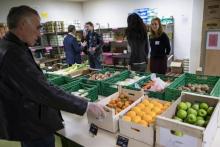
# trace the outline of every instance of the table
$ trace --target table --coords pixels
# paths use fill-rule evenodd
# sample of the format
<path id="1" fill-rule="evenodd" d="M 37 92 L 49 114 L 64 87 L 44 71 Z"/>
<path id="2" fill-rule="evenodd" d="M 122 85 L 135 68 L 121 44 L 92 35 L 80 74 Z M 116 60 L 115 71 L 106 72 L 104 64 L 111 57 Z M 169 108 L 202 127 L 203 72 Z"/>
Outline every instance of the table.
<path id="1" fill-rule="evenodd" d="M 97 136 L 93 137 L 89 134 L 89 125 L 87 121 L 87 117 L 86 113 L 84 116 L 78 116 L 67 112 L 63 112 L 62 110 L 62 114 L 64 121 L 65 128 L 57 132 L 59 135 L 63 136 L 68 139 L 81 145 L 87 147 L 115 147 L 116 145 L 116 139 L 118 135 L 118 133 L 114 134 L 104 130 L 100 129 L 99 128 Z M 218 128 L 213 144 L 211 147 L 220 147 L 220 138 L 219 140 L 220 132 L 220 128 Z M 129 146 L 136 147 L 141 147 L 144 145 L 143 144 L 134 140 L 130 140 L 129 138 Z M 145 147 L 147 147 L 146 144 Z"/>

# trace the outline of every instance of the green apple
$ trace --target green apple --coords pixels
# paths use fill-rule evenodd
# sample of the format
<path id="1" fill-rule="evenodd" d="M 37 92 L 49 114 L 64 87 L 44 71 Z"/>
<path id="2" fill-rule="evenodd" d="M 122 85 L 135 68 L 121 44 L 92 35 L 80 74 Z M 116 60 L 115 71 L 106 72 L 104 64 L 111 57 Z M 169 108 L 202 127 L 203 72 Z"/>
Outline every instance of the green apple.
<path id="1" fill-rule="evenodd" d="M 194 124 L 196 121 L 196 116 L 193 114 L 189 114 L 187 117 L 187 122 L 191 124 Z"/>
<path id="2" fill-rule="evenodd" d="M 214 107 L 209 107 L 207 110 L 207 114 L 210 115 L 213 113 L 214 109 Z"/>
<path id="3" fill-rule="evenodd" d="M 177 111 L 177 117 L 178 117 L 182 119 L 186 118 L 187 114 L 188 113 L 184 110 L 181 109 Z"/>
<path id="4" fill-rule="evenodd" d="M 182 119 L 176 116 L 172 119 L 182 122 L 183 120 Z"/>
<path id="5" fill-rule="evenodd" d="M 206 120 L 197 120 L 195 124 L 195 125 L 203 127 L 201 126 L 204 126 L 205 122 L 205 121 Z"/>
<path id="6" fill-rule="evenodd" d="M 202 109 L 207 110 L 209 107 L 207 103 L 200 103 L 199 108 Z"/>
<path id="7" fill-rule="evenodd" d="M 187 112 L 189 114 L 195 114 L 197 117 L 197 111 L 192 108 L 189 108 Z"/>
<path id="8" fill-rule="evenodd" d="M 194 110 L 199 110 L 199 104 L 197 103 L 195 104 L 193 104 L 192 107 Z"/>
<path id="9" fill-rule="evenodd" d="M 204 120 L 204 118 L 200 116 L 197 116 L 197 121 L 200 120 Z"/>
<path id="10" fill-rule="evenodd" d="M 183 132 L 179 131 L 175 131 L 174 134 L 175 135 L 181 137 L 184 135 Z"/>
<path id="11" fill-rule="evenodd" d="M 198 112 L 198 116 L 205 117 L 207 114 L 207 112 L 203 109 L 199 109 Z"/>
<path id="12" fill-rule="evenodd" d="M 183 110 L 187 110 L 187 108 L 188 108 L 186 103 L 184 102 L 180 102 L 178 105 L 178 110 L 182 109 Z"/>
<path id="13" fill-rule="evenodd" d="M 188 109 L 193 105 L 189 102 L 185 102 L 187 106 Z"/>

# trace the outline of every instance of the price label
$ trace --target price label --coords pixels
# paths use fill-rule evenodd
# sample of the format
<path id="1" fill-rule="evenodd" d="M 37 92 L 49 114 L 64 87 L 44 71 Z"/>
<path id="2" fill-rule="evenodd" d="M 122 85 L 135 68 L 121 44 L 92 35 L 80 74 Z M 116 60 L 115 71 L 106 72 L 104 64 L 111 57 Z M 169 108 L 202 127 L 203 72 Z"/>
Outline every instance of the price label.
<path id="1" fill-rule="evenodd" d="M 97 135 L 98 129 L 98 127 L 92 123 L 90 126 L 89 132 L 93 135 Z"/>
<path id="2" fill-rule="evenodd" d="M 129 139 L 119 135 L 118 136 L 116 144 L 117 145 L 121 147 L 127 147 L 128 145 Z"/>

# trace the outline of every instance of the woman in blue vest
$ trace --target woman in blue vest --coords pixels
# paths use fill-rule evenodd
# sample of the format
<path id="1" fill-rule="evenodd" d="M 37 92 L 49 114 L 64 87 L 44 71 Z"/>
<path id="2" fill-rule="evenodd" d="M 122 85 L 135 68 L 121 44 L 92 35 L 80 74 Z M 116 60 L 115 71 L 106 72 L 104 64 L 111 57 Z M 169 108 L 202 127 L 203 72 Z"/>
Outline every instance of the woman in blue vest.
<path id="1" fill-rule="evenodd" d="M 67 36 L 65 37 L 63 42 L 64 46 L 65 53 L 66 57 L 66 61 L 69 66 L 71 66 L 73 64 L 78 63 L 76 64 L 81 64 L 81 53 L 83 49 L 83 47 L 87 46 L 86 45 L 86 42 L 81 43 L 81 44 L 78 43 L 75 35 L 76 34 L 76 30 L 74 25 L 69 25 L 68 28 L 68 32 L 69 32 Z"/>

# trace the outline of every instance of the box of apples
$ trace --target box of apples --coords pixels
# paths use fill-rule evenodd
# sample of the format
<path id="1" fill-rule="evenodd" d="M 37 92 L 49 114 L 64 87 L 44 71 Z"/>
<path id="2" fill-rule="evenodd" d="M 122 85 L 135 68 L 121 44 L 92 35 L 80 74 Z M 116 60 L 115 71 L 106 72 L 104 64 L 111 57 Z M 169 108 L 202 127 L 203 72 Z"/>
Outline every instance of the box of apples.
<path id="1" fill-rule="evenodd" d="M 218 99 L 216 97 L 208 96 L 201 95 L 184 92 L 171 106 L 169 110 L 165 112 L 163 116 L 158 116 L 156 122 L 156 146 L 171 147 L 177 146 L 180 147 L 184 146 L 197 147 L 210 147 L 215 135 L 218 125 L 218 118 L 219 108 L 220 104 Z"/>

